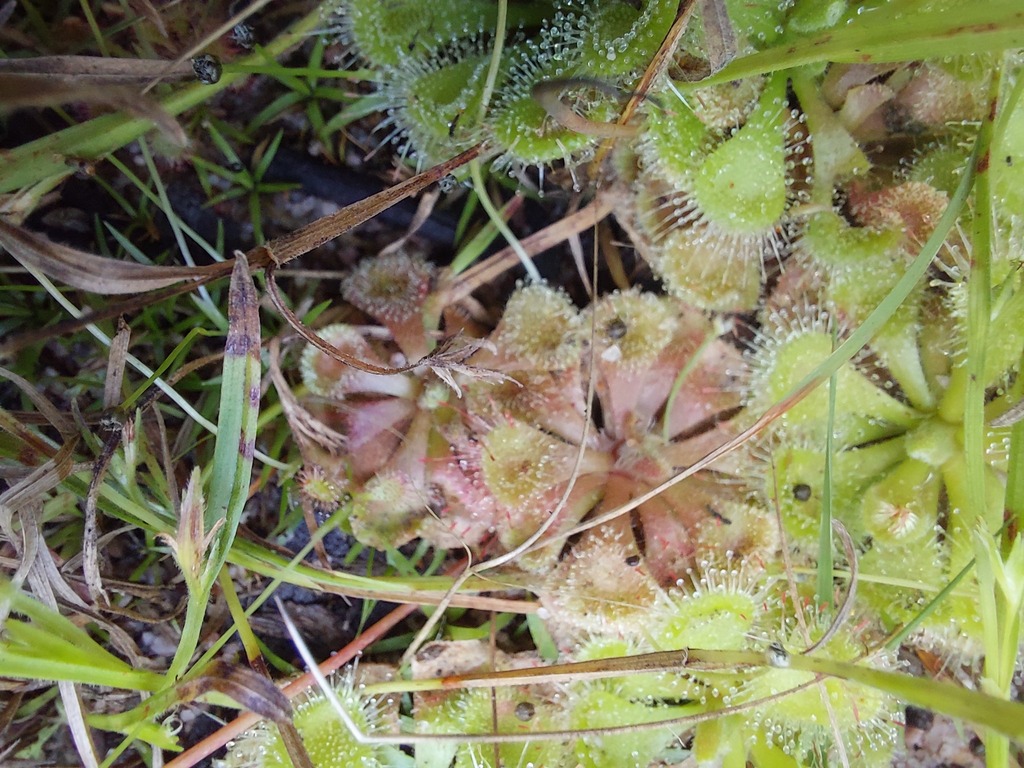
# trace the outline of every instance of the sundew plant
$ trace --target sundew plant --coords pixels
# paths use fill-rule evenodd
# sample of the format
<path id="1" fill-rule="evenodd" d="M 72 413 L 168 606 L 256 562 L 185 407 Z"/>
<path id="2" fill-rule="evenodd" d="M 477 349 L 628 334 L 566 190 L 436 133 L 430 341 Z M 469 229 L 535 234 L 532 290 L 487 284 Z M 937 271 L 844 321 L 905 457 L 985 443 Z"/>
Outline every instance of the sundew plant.
<path id="1" fill-rule="evenodd" d="M 262 46 L 240 51 L 237 19 L 219 83 L 161 86 L 132 109 L 94 117 L 2 152 L 0 245 L 23 267 L 4 283 L 40 300 L 7 298 L 1 451 L 8 484 L 0 499 L 0 673 L 13 691 L 0 724 L 30 722 L 48 694 L 84 764 L 160 764 L 193 765 L 219 747 L 218 766 L 616 767 L 687 765 L 737 767 L 890 766 L 903 748 L 907 704 L 959 718 L 978 734 L 987 766 L 1019 765 L 1024 737 L 1020 624 L 1024 607 L 1024 382 L 1019 371 L 1024 351 L 1024 11 L 1016 1 L 674 0 L 342 0 L 315 8 Z M 128 180 L 107 187 L 140 222 L 151 205 L 168 218 L 178 245 L 202 239 L 175 215 L 153 157 L 176 136 L 212 142 L 225 166 L 178 148 L 175 162 L 195 167 L 213 204 L 247 199 L 254 247 L 228 255 L 204 241 L 211 265 L 151 253 L 97 218 L 97 253 L 70 248 L 36 230 L 32 213 L 81 164 L 109 165 Z M 263 237 L 273 183 L 263 181 L 286 130 L 264 126 L 299 111 L 332 159 L 354 150 L 332 134 L 369 128 L 407 181 L 285 235 Z M 325 663 L 335 674 L 275 683 L 300 669 L 270 647 L 251 616 L 279 585 L 364 599 L 405 605 Z M 289 281 L 290 263 L 401 199 L 435 189 L 477 225 L 439 258 L 410 235 L 358 253 L 330 289 Z M 204 102 L 252 77 L 271 78 L 287 90 L 242 128 Z M 138 623 L 162 579 L 175 581 L 183 607 L 169 618 L 174 652 L 140 649 Z M 43 338 L 26 320 L 52 306 L 44 325 L 96 357 L 71 380 L 48 381 Z M 178 736 L 182 713 L 215 705 L 249 711 L 199 745 Z M 518 238 L 515 211 L 524 196 L 564 211 L 537 234 Z M 567 241 L 580 269 L 541 269 L 537 254 Z M 257 507 L 278 504 L 280 523 L 264 537 L 251 530 Z M 125 567 L 103 549 L 121 538 L 142 551 Z M 0 66 L 0 89 L 43 64 Z M 309 623 L 297 630 L 281 608 L 308 667 Z M 308 64 L 274 61 L 301 42 Z M 348 553 L 332 557 L 324 541 L 342 534 Z M 257 146 L 246 169 L 231 142 Z M 146 58 L 143 34 L 119 55 Z M 8 753 L 24 759 L 31 740 L 16 739 Z M 483 258 L 490 237 L 503 249 Z"/>

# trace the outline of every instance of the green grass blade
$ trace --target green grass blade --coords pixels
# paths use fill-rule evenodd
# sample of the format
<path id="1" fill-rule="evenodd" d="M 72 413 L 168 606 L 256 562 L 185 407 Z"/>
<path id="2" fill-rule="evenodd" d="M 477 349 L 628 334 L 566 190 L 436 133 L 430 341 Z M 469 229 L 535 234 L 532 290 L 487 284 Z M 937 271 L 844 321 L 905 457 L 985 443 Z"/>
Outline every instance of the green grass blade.
<path id="1" fill-rule="evenodd" d="M 791 656 L 791 668 L 828 675 L 864 684 L 891 694 L 906 702 L 950 716 L 995 729 L 1013 739 L 1024 742 L 1024 704 L 1008 701 L 976 691 L 969 690 L 950 683 L 902 674 L 810 655 Z"/>
<path id="2" fill-rule="evenodd" d="M 906 61 L 976 53 L 985 53 L 1024 46 L 1024 10 L 1018 0 L 993 0 L 989 2 L 967 4 L 928 12 L 908 13 L 905 5 L 894 3 L 884 10 L 879 9 L 859 15 L 850 23 L 809 37 L 781 42 L 771 48 L 735 60 L 714 76 L 693 85 L 700 87 L 808 64 L 831 62 L 866 63 Z M 898 35 L 892 33 L 892 29 L 899 29 Z"/>
<path id="3" fill-rule="evenodd" d="M 101 116 L 7 151 L 4 157 L 4 172 L 0 176 L 0 192 L 19 190 L 44 179 L 67 176 L 73 171 L 67 158 L 99 158 L 139 138 L 154 127 L 149 120 L 129 117 L 121 113 Z M 161 100 L 160 104 L 168 114 L 177 115 L 203 102 L 247 76 L 243 71 L 227 68 L 216 85 L 197 84 L 188 86 Z M 323 23 L 322 10 L 317 7 L 259 52 L 245 58 L 240 64 L 259 64 L 265 62 L 267 56 L 278 56 L 303 41 L 307 35 Z"/>
<path id="4" fill-rule="evenodd" d="M 247 496 L 253 461 L 260 395 L 260 330 L 256 290 L 245 257 L 238 253 L 232 273 L 228 297 L 228 335 L 226 340 L 216 445 L 207 501 L 205 524 L 207 532 L 220 520 L 224 520 L 224 526 L 210 564 L 211 579 L 215 579 L 231 545 Z"/>
<path id="5" fill-rule="evenodd" d="M 992 248 L 995 223 L 989 158 L 993 144 L 994 122 L 1001 78 L 998 69 L 993 73 L 988 102 L 990 107 L 978 133 L 979 159 L 976 165 L 971 260 L 968 286 L 967 357 L 964 363 L 967 375 L 966 392 L 963 413 L 963 446 L 966 469 L 967 496 L 977 502 L 976 510 L 960 510 L 962 518 L 961 526 L 972 529 L 974 520 L 986 514 L 985 469 L 985 443 L 987 428 L 984 411 L 986 382 L 986 349 L 991 317 L 992 295 Z M 986 521 L 990 530 L 995 530 L 1002 520 L 990 518 Z"/>
<path id="6" fill-rule="evenodd" d="M 836 396 L 838 385 L 838 373 L 833 373 L 829 380 L 827 429 L 826 436 L 824 476 L 823 481 L 822 511 L 819 527 L 819 550 L 817 584 L 816 590 L 818 603 L 830 609 L 834 606 L 833 593 L 833 576 L 832 537 L 834 465 Z M 836 329 L 833 327 L 833 349 L 836 341 Z M 851 583 L 850 588 L 855 588 Z"/>
<path id="7" fill-rule="evenodd" d="M 114 670 L 94 666 L 88 663 L 72 663 L 34 656 L 30 657 L 11 653 L 6 644 L 0 642 L 0 659 L 5 677 L 32 681 L 45 680 L 57 682 L 64 681 L 82 684 L 103 686 L 123 690 L 128 689 L 133 690 L 156 691 L 166 685 L 163 676 L 152 673 L 133 670 Z"/>

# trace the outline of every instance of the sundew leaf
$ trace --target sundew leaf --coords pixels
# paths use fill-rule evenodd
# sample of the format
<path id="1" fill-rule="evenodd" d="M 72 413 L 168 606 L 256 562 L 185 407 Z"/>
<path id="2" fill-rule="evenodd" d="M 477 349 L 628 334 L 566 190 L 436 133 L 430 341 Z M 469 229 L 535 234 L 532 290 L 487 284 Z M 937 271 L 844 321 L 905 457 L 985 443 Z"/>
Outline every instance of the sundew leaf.
<path id="1" fill-rule="evenodd" d="M 967 161 L 958 186 L 931 234 L 905 272 L 893 286 L 889 293 L 865 319 L 834 351 L 746 429 L 710 452 L 703 458 L 659 485 L 610 511 L 595 516 L 559 534 L 560 537 L 568 537 L 605 523 L 637 508 L 647 501 L 710 465 L 719 458 L 743 444 L 821 385 L 869 343 L 894 314 L 924 276 L 957 219 L 974 184 L 976 166 L 980 157 L 981 144 L 976 141 L 973 150 Z"/>
<path id="2" fill-rule="evenodd" d="M 694 85 L 706 86 L 802 65 L 826 62 L 871 63 L 915 60 L 995 51 L 1024 46 L 1024 10 L 1018 0 L 993 0 L 950 7 L 941 3 L 932 3 L 927 10 L 907 11 L 906 6 L 898 3 L 857 16 L 845 25 L 803 38 L 784 40 L 770 48 L 735 60 L 717 74 Z"/>
<path id="3" fill-rule="evenodd" d="M 812 382 L 821 383 L 857 354 L 875 335 L 894 314 L 925 274 L 957 219 L 974 184 L 976 167 L 982 150 L 982 142 L 977 141 L 967 162 L 960 183 L 948 203 L 934 230 L 913 261 L 885 298 L 833 353 L 814 370 L 793 391 L 799 392 Z"/>

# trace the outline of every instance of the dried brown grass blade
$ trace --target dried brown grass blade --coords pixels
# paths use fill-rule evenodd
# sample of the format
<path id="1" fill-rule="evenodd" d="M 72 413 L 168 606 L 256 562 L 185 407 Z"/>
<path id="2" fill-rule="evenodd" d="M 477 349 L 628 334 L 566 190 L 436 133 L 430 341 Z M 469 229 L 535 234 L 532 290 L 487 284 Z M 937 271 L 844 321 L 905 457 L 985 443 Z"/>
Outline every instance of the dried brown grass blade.
<path id="1" fill-rule="evenodd" d="M 613 210 L 613 202 L 606 194 L 597 196 L 589 205 L 520 241 L 528 256 L 535 256 L 555 246 L 574 234 L 578 234 L 592 227 L 607 216 Z M 519 258 L 511 247 L 506 247 L 470 268 L 454 279 L 448 287 L 444 288 L 445 303 L 454 303 L 463 299 L 479 287 L 493 280 L 511 267 L 519 264 Z"/>
<path id="2" fill-rule="evenodd" d="M 0 709 L 0 739 L 3 739 L 5 733 L 14 720 L 16 714 L 20 708 L 23 700 L 24 694 L 21 692 L 13 692 L 7 696 L 2 709 Z"/>
<path id="3" fill-rule="evenodd" d="M 626 124 L 631 120 L 639 106 L 644 100 L 657 77 L 666 69 L 678 45 L 680 39 L 685 32 L 695 8 L 697 0 L 681 0 L 676 18 L 647 68 L 634 88 L 630 97 L 618 120 L 619 124 Z M 612 142 L 606 141 L 598 149 L 590 165 L 592 172 L 598 169 L 612 146 Z"/>
<path id="4" fill-rule="evenodd" d="M 391 375 L 403 373 L 412 370 L 423 363 L 417 362 L 398 367 L 387 367 L 365 362 L 336 348 L 305 325 L 287 305 L 277 286 L 275 269 L 271 267 L 266 271 L 269 294 L 274 305 L 280 314 L 303 339 L 337 361 L 366 372 L 381 375 Z"/>
<path id="5" fill-rule="evenodd" d="M 724 4 L 724 0 L 700 0 L 701 19 L 703 23 L 706 54 L 711 68 L 711 74 L 717 73 L 736 55 L 737 45 L 736 36 Z"/>
<path id="6" fill-rule="evenodd" d="M 1024 419 L 1024 400 L 1020 400 L 1009 408 L 1002 414 L 992 419 L 990 423 L 991 426 L 999 428 L 1012 426 Z"/>
<path id="7" fill-rule="evenodd" d="M 189 61 L 178 62 L 160 59 L 117 58 L 89 56 L 58 55 L 0 60 L 0 74 L 45 76 L 54 82 L 77 86 L 102 85 L 128 85 L 145 83 L 155 77 L 165 80 L 193 80 L 197 77 Z"/>
<path id="8" fill-rule="evenodd" d="M 277 286 L 274 268 L 267 268 L 267 285 L 272 302 L 282 316 L 303 339 L 338 362 L 369 373 L 380 375 L 392 375 L 404 373 L 426 365 L 461 398 L 461 389 L 452 374 L 460 373 L 471 377 L 494 380 L 513 380 L 504 374 L 469 365 L 466 361 L 486 342 L 469 338 L 460 342 L 458 337 L 451 337 L 442 341 L 433 352 L 404 366 L 388 367 L 365 362 L 336 348 L 305 325 L 286 304 Z"/>
<path id="9" fill-rule="evenodd" d="M 101 483 L 122 435 L 122 426 L 116 419 L 107 418 L 101 424 L 105 432 L 101 453 L 94 464 L 93 473 L 87 495 L 84 514 L 82 554 L 83 573 L 88 591 L 94 603 L 104 605 L 109 603 L 103 589 L 99 563 L 98 499 Z M 131 333 L 122 316 L 118 321 L 118 328 L 111 343 L 104 386 L 103 406 L 108 412 L 121 401 L 121 389 Z"/>
<path id="10" fill-rule="evenodd" d="M 59 433 L 66 443 L 77 436 L 73 423 L 27 380 L 7 368 L 0 367 L 0 376 L 7 379 L 21 390 L 24 395 L 28 397 L 36 408 Z"/>
<path id="11" fill-rule="evenodd" d="M 27 268 L 34 268 L 56 280 L 76 288 L 103 295 L 140 293 L 166 287 L 184 280 L 196 280 L 211 272 L 209 268 L 151 266 L 105 258 L 59 244 L 29 230 L 11 225 L 0 219 L 0 244 Z"/>
<path id="12" fill-rule="evenodd" d="M 183 147 L 188 146 L 188 138 L 178 121 L 154 99 L 139 95 L 137 89 L 126 85 L 110 84 L 117 82 L 108 78 L 89 78 L 45 74 L 0 72 L 0 105 L 4 111 L 25 107 L 50 106 L 73 102 L 82 102 L 105 105 L 115 109 L 122 110 L 138 118 L 149 120 L 174 146 Z"/>
<path id="13" fill-rule="evenodd" d="M 280 337 L 274 337 L 269 344 L 269 372 L 278 394 L 278 398 L 291 432 L 297 444 L 305 467 L 318 465 L 316 455 L 321 448 L 333 456 L 341 454 L 347 442 L 346 437 L 318 419 L 301 405 L 293 393 L 280 367 Z M 300 497 L 303 514 L 310 536 L 314 535 L 320 524 L 306 493 Z M 320 537 L 313 546 L 323 568 L 330 568 L 330 560 L 323 541 Z"/>
<path id="14" fill-rule="evenodd" d="M 107 431 L 100 454 L 93 465 L 89 488 L 87 493 L 84 516 L 82 553 L 83 559 L 83 573 L 90 596 L 95 604 L 103 606 L 109 602 L 103 589 L 99 563 L 98 499 L 104 477 L 122 436 L 122 429 L 119 424 L 113 423 Z"/>
<path id="15" fill-rule="evenodd" d="M 152 23 L 157 30 L 164 38 L 168 38 L 168 32 L 161 16 L 154 6 L 147 0 L 129 0 L 129 5 L 141 15 Z"/>
<path id="16" fill-rule="evenodd" d="M 247 709 L 276 723 L 289 721 L 292 714 L 291 702 L 269 679 L 246 667 L 230 664 L 224 661 L 214 661 L 198 676 L 182 682 L 176 687 L 180 701 L 192 701 L 211 691 L 216 691 L 229 697 Z"/>
<path id="17" fill-rule="evenodd" d="M 56 567 L 39 530 L 38 521 L 42 515 L 42 497 L 76 469 L 73 460 L 77 439 L 64 444 L 55 456 L 9 487 L 0 497 L 0 533 L 13 546 L 18 558 L 18 566 L 9 579 L 16 587 L 29 580 L 49 582 L 60 588 L 63 594 L 70 593 L 72 601 L 79 600 L 56 571 Z M 0 625 L 6 617 L 9 606 L 0 605 Z"/>
<path id="18" fill-rule="evenodd" d="M 0 409 L 0 429 L 12 435 L 20 444 L 17 454 L 17 461 L 23 466 L 32 466 L 38 463 L 41 457 L 51 458 L 55 455 L 56 450 L 31 430 L 16 416 L 4 409 Z M 0 470 L 0 477 L 9 478 L 10 474 L 9 470 Z"/>
<path id="19" fill-rule="evenodd" d="M 123 381 L 126 361 L 131 335 L 130 329 L 122 316 L 118 321 L 117 330 L 112 340 L 108 359 L 107 372 L 104 384 L 104 393 L 103 404 L 105 409 L 113 409 L 121 400 L 121 389 Z"/>
<path id="20" fill-rule="evenodd" d="M 279 401 L 290 428 L 303 454 L 314 445 L 323 448 L 333 455 L 339 455 L 344 449 L 347 441 L 345 436 L 317 419 L 303 407 L 293 393 L 280 367 L 280 339 L 275 337 L 269 344 L 269 372 L 278 394 Z"/>
<path id="21" fill-rule="evenodd" d="M 476 158 L 480 155 L 485 145 L 481 143 L 440 164 L 418 174 L 398 184 L 319 219 L 295 231 L 249 251 L 246 255 L 253 268 L 267 267 L 273 264 L 280 266 L 316 248 L 374 217 L 380 212 L 436 183 L 456 169 Z"/>
<path id="22" fill-rule="evenodd" d="M 229 274 L 233 265 L 231 261 L 200 267 L 158 267 L 111 260 L 61 245 L 30 231 L 14 226 L 0 218 L 0 243 L 20 262 L 71 286 L 99 294 L 122 295 L 171 288 L 161 299 L 187 292 L 197 286 Z M 416 194 L 481 154 L 484 145 L 478 145 L 401 183 L 322 218 L 292 233 L 251 250 L 245 255 L 254 270 L 288 262 L 341 235 L 408 197 Z M 87 315 L 62 327 L 71 332 L 92 322 L 130 312 L 151 304 L 157 297 L 138 297 L 116 307 Z M 34 332 L 0 346 L 0 352 L 9 353 L 39 339 L 40 335 Z M 175 285 L 183 281 L 195 281 L 184 285 Z M 52 330 L 41 336 L 52 335 Z"/>

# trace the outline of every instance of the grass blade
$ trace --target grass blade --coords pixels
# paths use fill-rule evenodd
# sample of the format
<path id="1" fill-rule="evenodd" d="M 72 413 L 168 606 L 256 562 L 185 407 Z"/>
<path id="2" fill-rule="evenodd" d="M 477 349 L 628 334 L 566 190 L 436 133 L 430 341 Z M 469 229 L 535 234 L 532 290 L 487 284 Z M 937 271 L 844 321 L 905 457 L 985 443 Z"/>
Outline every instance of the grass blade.
<path id="1" fill-rule="evenodd" d="M 797 66 L 827 62 L 872 63 L 902 61 L 987 52 L 1024 46 L 1024 11 L 1016 0 L 997 0 L 916 14 L 906 12 L 906 6 L 896 3 L 884 12 L 878 11 L 859 15 L 854 23 L 825 31 L 811 37 L 786 41 L 766 50 L 737 59 L 714 76 L 693 85 L 701 87 Z M 894 26 L 902 30 L 899 35 L 890 34 Z"/>

